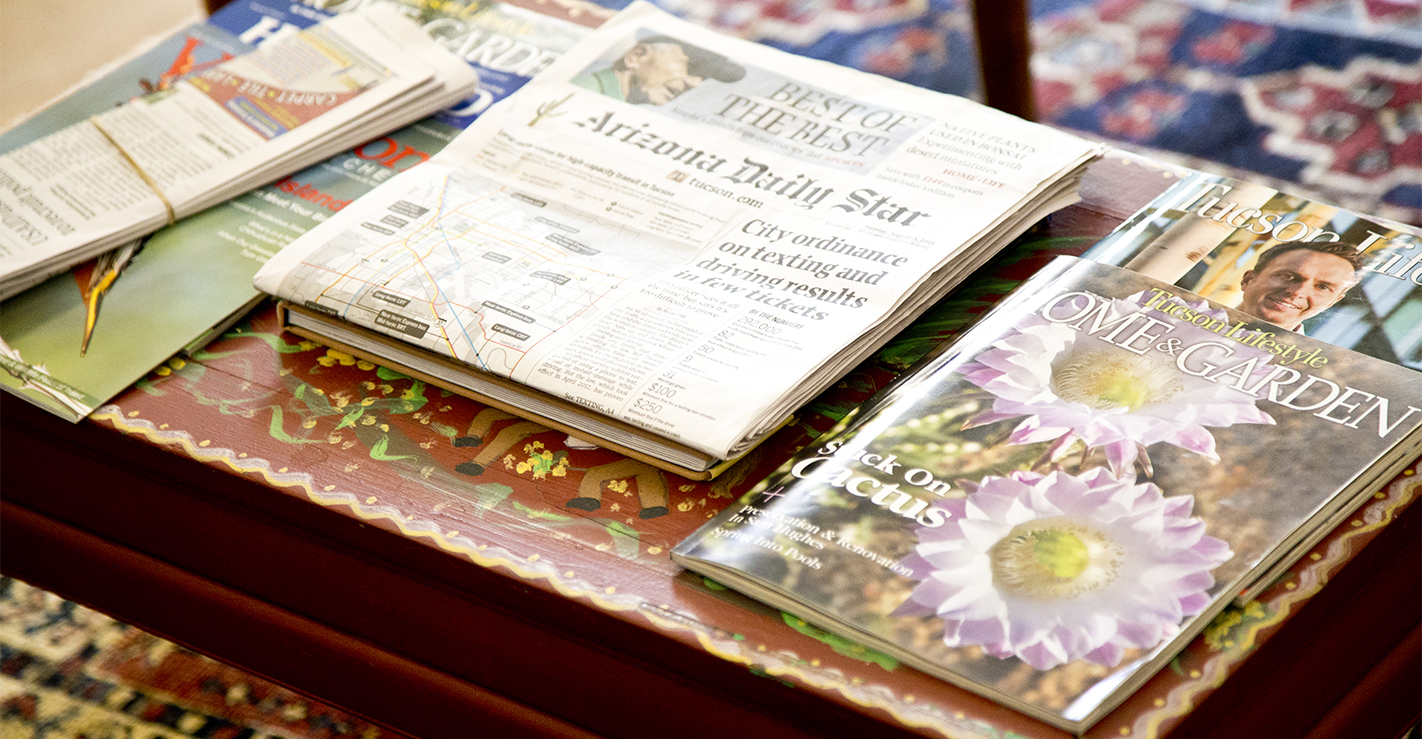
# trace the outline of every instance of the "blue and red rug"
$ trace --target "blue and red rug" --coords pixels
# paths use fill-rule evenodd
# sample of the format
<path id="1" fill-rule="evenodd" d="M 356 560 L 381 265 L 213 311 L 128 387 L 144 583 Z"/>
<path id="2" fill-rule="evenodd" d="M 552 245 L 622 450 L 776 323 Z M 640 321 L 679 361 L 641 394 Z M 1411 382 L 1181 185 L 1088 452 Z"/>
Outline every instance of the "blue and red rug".
<path id="1" fill-rule="evenodd" d="M 1039 119 L 1188 166 L 1257 181 L 1292 192 L 1383 217 L 1422 225 L 1422 0 L 1036 0 L 1032 3 L 1034 54 L 1032 61 Z M 973 97 L 978 88 L 968 0 L 654 0 L 662 7 L 699 23 L 797 53 L 836 62 L 944 92 Z M 599 0 L 609 7 L 621 7 L 628 0 Z"/>
<path id="2" fill-rule="evenodd" d="M 401 736 L 203 656 L 11 578 L 0 576 L 0 736 L 9 739 L 254 739 L 277 736 L 287 739 L 370 739 Z"/>

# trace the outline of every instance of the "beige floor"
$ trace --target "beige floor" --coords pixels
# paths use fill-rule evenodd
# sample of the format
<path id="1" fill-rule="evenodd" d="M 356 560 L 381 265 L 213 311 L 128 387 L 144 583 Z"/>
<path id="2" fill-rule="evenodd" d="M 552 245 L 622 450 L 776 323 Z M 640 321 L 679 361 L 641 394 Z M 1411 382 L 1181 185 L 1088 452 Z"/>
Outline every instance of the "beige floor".
<path id="1" fill-rule="evenodd" d="M 82 80 L 85 74 L 124 54 L 145 38 L 177 28 L 202 16 L 201 0 L 0 0 L 0 131 L 10 126 L 18 117 L 37 108 Z"/>

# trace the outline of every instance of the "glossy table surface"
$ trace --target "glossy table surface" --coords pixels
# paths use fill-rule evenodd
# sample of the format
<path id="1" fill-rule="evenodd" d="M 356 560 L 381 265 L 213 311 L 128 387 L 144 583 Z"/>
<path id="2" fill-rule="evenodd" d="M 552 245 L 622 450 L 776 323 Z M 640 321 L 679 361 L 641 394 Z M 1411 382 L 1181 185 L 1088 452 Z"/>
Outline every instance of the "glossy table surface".
<path id="1" fill-rule="evenodd" d="M 803 736 L 1062 737 L 1066 734 L 814 629 L 678 569 L 668 549 L 933 346 L 953 334 L 1051 256 L 1079 252 L 1179 177 L 1142 159 L 1114 153 L 1093 165 L 1082 188 L 1083 202 L 1053 217 L 797 416 L 797 420 L 717 480 L 692 483 L 607 451 L 568 445 L 564 436 L 277 331 L 270 305 L 189 361 L 172 360 L 79 425 L 69 425 L 6 396 L 0 409 L 4 477 L 0 569 L 394 728 L 421 736 Z M 1356 736 L 1365 725 L 1392 736 L 1418 715 L 1420 473 L 1414 463 L 1249 608 L 1228 611 L 1162 672 L 1088 736 Z"/>

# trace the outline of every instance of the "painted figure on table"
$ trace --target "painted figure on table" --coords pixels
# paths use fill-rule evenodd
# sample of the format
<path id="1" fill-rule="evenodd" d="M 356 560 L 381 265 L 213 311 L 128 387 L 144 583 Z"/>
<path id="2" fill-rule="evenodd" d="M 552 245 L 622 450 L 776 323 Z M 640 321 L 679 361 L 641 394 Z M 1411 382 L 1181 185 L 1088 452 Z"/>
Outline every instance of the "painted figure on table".
<path id="1" fill-rule="evenodd" d="M 615 480 L 636 481 L 640 510 L 637 517 L 644 520 L 666 516 L 669 512 L 669 489 L 665 473 L 649 464 L 621 456 L 567 435 L 562 445 L 566 451 L 557 452 L 565 469 L 583 471 L 576 496 L 566 502 L 567 507 L 590 512 L 602 508 L 602 489 L 607 482 Z M 526 440 L 536 435 L 553 433 L 548 428 L 493 408 L 486 408 L 476 415 L 465 434 L 453 440 L 455 447 L 483 447 L 473 458 L 455 467 L 456 472 L 468 476 L 481 476 L 487 467 L 494 464 Z M 516 421 L 494 433 L 494 426 L 508 420 Z M 568 466 L 568 454 L 576 455 L 576 467 Z"/>

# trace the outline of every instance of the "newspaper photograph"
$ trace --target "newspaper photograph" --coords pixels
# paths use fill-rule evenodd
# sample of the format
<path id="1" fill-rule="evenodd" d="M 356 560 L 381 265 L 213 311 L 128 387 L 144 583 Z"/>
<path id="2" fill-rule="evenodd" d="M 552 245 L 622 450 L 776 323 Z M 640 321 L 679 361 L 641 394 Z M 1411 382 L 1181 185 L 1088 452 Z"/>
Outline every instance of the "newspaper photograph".
<path id="1" fill-rule="evenodd" d="M 714 34 L 639 2 L 609 21 L 506 100 L 494 106 L 432 160 L 391 179 L 276 255 L 256 277 L 258 288 L 299 305 L 362 325 L 724 458 L 735 457 L 944 292 L 1046 209 L 1066 205 L 1079 170 L 1098 150 L 1089 142 L 956 98 Z"/>

